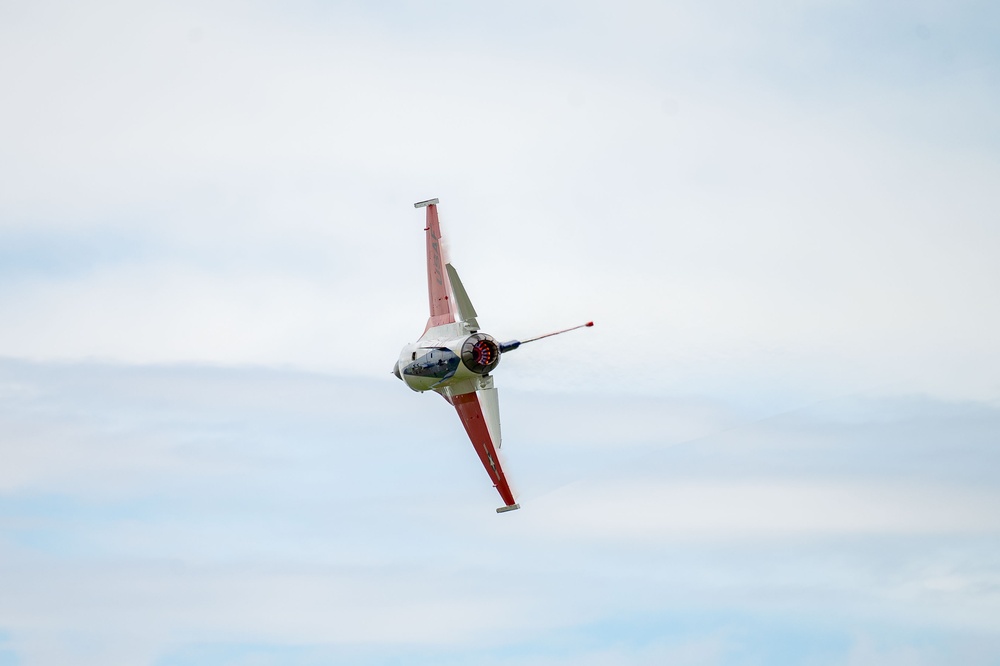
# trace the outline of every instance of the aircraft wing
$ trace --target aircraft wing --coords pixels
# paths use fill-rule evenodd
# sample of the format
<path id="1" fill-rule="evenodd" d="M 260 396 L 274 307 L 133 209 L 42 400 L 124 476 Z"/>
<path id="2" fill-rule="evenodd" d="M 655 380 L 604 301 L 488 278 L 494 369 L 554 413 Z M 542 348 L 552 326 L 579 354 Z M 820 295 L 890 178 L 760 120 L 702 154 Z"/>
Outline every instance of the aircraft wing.
<path id="1" fill-rule="evenodd" d="M 446 262 L 443 249 L 437 209 L 438 199 L 433 199 L 413 205 L 426 208 L 426 242 L 428 293 L 430 314 L 425 331 L 429 329 L 456 321 L 456 309 L 452 298 L 449 276 L 445 268 Z"/>
<path id="2" fill-rule="evenodd" d="M 497 509 L 498 513 L 519 509 L 503 472 L 498 452 L 501 444 L 498 401 L 496 388 L 490 388 L 456 395 L 446 396 L 449 402 L 454 406 L 483 465 L 506 505 Z"/>

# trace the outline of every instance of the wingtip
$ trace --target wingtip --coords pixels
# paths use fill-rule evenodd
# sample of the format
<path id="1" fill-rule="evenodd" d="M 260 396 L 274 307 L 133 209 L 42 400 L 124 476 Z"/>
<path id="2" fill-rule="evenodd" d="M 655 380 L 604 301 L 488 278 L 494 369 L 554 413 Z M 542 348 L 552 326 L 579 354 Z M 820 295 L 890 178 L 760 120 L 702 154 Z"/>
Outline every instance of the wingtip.
<path id="1" fill-rule="evenodd" d="M 416 208 L 424 207 L 430 205 L 435 205 L 439 203 L 439 199 L 436 198 L 431 199 L 415 203 L 414 206 Z"/>
<path id="2" fill-rule="evenodd" d="M 502 507 L 497 508 L 496 511 L 498 514 L 520 509 L 519 503 L 516 503 Z"/>

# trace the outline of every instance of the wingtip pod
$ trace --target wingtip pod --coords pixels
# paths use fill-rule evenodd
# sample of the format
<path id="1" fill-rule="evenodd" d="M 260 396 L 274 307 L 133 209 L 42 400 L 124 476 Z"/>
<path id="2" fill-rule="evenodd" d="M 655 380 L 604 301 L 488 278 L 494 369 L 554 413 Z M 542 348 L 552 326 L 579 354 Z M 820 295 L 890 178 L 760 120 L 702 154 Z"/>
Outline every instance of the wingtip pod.
<path id="1" fill-rule="evenodd" d="M 425 207 L 429 205 L 435 205 L 439 203 L 439 199 L 436 198 L 431 199 L 415 203 L 414 202 L 414 207 L 417 208 Z"/>
<path id="2" fill-rule="evenodd" d="M 520 509 L 519 503 L 516 503 L 502 507 L 497 508 L 496 511 L 498 514 Z"/>

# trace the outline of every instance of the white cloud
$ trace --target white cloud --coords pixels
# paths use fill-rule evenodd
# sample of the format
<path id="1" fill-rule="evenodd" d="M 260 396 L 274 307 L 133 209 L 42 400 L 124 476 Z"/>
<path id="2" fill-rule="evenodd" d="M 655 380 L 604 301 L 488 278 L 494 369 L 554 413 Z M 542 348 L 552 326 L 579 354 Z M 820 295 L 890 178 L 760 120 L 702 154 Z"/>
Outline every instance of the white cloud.
<path id="1" fill-rule="evenodd" d="M 676 483 L 632 478 L 621 484 L 580 484 L 539 501 L 537 524 L 546 526 L 539 531 L 555 539 L 578 536 L 606 539 L 697 540 L 758 540 L 778 537 L 809 538 L 818 536 L 851 535 L 992 534 L 1000 530 L 1000 521 L 990 509 L 999 498 L 994 490 L 961 490 L 951 487 L 908 487 L 882 481 L 870 484 L 774 480 L 742 481 L 729 483 L 686 481 Z"/>
<path id="2" fill-rule="evenodd" d="M 36 358 L 103 357 L 129 361 L 267 362 L 377 375 L 423 317 L 420 222 L 410 200 L 438 194 L 457 263 L 491 329 L 518 335 L 594 318 L 601 328 L 532 357 L 565 385 L 600 383 L 646 391 L 716 390 L 729 376 L 762 377 L 786 390 L 824 383 L 845 392 L 917 373 L 922 391 L 962 397 L 995 396 L 991 373 L 965 369 L 993 367 L 997 319 L 984 304 L 996 279 L 989 184 L 997 161 L 969 140 L 940 142 L 957 109 L 989 107 L 976 79 L 936 80 L 908 89 L 857 88 L 852 99 L 819 112 L 775 87 L 672 75 L 668 83 L 569 65 L 548 48 L 527 58 L 494 44 L 455 58 L 456 27 L 429 41 L 354 13 L 310 28 L 292 19 L 214 6 L 42 13 L 26 12 L 6 48 L 13 103 L 6 109 L 12 152 L 2 201 L 12 230 L 66 227 L 140 229 L 160 255 L 63 281 L 29 284 L 5 298 L 17 325 L 5 330 L 6 353 Z M 610 38 L 631 46 L 651 26 L 696 25 L 707 16 L 688 7 L 675 17 L 648 16 L 637 35 L 624 27 L 651 10 L 639 4 L 610 19 Z M 354 324 L 368 324 L 373 348 L 358 351 Z M 934 100 L 937 91 L 972 103 L 964 107 Z M 736 50 L 766 48 L 761 33 Z M 81 321 L 76 336 L 59 329 L 63 321 Z M 52 41 L 40 51 L 30 37 L 41 33 Z M 905 115 L 908 132 L 885 127 Z M 664 113 L 664 95 L 676 101 L 676 114 Z M 608 354 L 608 345 L 624 345 L 626 356 Z M 355 354 L 330 354 L 351 345 Z"/>
<path id="3" fill-rule="evenodd" d="M 705 433 L 740 421 L 719 406 L 648 399 L 641 401 L 511 392 L 506 404 L 508 474 L 526 487 L 521 512 L 496 517 L 494 494 L 449 407 L 434 396 L 414 396 L 389 376 L 382 383 L 284 371 L 201 367 L 3 363 L 4 503 L 0 559 L 9 573 L 0 600 L 0 623 L 23 662 L 55 664 L 75 653 L 77 663 L 148 662 L 193 645 L 309 645 L 320 651 L 355 645 L 379 654 L 394 650 L 457 654 L 545 643 L 547 637 L 631 619 L 675 613 L 764 613 L 865 624 L 888 622 L 937 630 L 993 632 L 996 570 L 984 549 L 996 536 L 995 493 L 969 467 L 989 466 L 988 412 L 933 403 L 845 401 L 705 438 Z M 670 640 L 585 649 L 578 658 L 646 663 L 662 653 L 693 662 L 726 658 L 735 641 L 707 619 Z M 931 463 L 946 451 L 955 464 L 927 482 L 927 471 L 886 464 L 900 451 Z M 585 480 L 552 493 L 569 471 Z M 702 438 L 683 444 L 669 438 L 685 435 Z M 556 664 L 567 653 L 549 652 Z"/>

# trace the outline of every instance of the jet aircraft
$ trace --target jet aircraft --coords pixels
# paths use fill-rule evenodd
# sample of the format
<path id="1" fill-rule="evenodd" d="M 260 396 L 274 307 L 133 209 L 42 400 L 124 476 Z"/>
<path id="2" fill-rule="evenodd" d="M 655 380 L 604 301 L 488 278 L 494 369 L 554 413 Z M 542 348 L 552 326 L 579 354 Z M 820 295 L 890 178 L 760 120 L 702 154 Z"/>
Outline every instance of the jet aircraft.
<path id="1" fill-rule="evenodd" d="M 508 353 L 529 342 L 580 328 L 593 326 L 592 322 L 525 340 L 498 341 L 491 336 L 480 331 L 477 314 L 455 269 L 444 257 L 437 207 L 440 200 L 436 198 L 414 204 L 415 208 L 426 208 L 426 256 L 430 314 L 423 334 L 418 340 L 403 347 L 393 373 L 415 392 L 436 391 L 454 407 L 485 469 L 504 502 L 496 511 L 502 513 L 519 509 L 501 466 L 498 451 L 501 447 L 501 438 L 498 396 L 491 373 L 499 364 L 502 354 Z"/>

